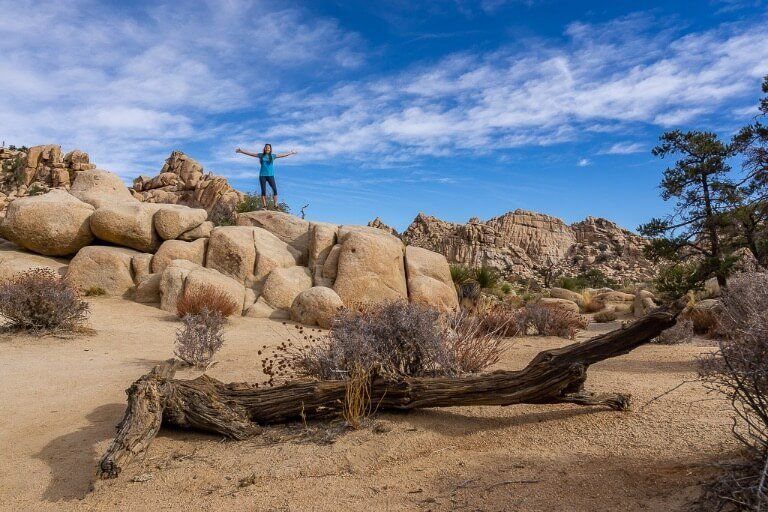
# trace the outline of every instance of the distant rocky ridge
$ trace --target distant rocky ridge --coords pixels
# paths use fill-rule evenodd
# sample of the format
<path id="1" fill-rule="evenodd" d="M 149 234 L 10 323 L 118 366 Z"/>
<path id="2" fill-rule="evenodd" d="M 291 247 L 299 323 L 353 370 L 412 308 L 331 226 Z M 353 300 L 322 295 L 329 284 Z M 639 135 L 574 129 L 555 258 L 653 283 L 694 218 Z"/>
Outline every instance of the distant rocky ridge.
<path id="1" fill-rule="evenodd" d="M 475 218 L 464 224 L 448 222 L 420 213 L 401 236 L 405 243 L 429 249 L 445 255 L 449 261 L 474 267 L 487 266 L 497 269 L 508 278 L 532 279 L 542 285 L 546 276 L 561 275 L 572 276 L 595 268 L 614 280 L 636 282 L 651 279 L 656 273 L 655 265 L 643 255 L 643 249 L 649 241 L 605 219 L 590 217 L 569 226 L 560 219 L 547 215 L 519 209 L 484 221 Z M 377 227 L 386 226 L 378 219 L 368 224 Z"/>

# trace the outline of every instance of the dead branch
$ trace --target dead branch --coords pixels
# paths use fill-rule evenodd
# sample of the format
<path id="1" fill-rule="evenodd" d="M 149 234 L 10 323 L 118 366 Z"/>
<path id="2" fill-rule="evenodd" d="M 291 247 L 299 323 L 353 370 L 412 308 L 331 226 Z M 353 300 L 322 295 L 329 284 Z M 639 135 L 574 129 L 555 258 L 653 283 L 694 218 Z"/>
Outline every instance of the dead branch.
<path id="1" fill-rule="evenodd" d="M 296 381 L 272 388 L 262 388 L 246 383 L 226 384 L 205 375 L 192 380 L 173 380 L 177 364 L 172 360 L 156 367 L 128 388 L 128 408 L 118 427 L 117 436 L 99 463 L 99 473 L 102 478 L 114 478 L 136 456 L 146 449 L 162 425 L 170 428 L 191 429 L 218 434 L 237 440 L 245 439 L 260 432 L 259 425 L 335 417 L 343 413 L 347 388 L 346 381 Z M 561 403 L 604 406 L 623 411 L 629 404 L 629 394 L 591 394 L 583 390 L 589 365 L 624 354 L 645 343 L 675 323 L 675 314 L 657 310 L 625 328 L 610 332 L 586 341 L 539 353 L 524 369 L 517 371 L 502 371 L 458 377 L 405 378 L 397 380 L 375 379 L 370 384 L 370 401 L 380 410 L 405 410 L 432 407 Z"/>

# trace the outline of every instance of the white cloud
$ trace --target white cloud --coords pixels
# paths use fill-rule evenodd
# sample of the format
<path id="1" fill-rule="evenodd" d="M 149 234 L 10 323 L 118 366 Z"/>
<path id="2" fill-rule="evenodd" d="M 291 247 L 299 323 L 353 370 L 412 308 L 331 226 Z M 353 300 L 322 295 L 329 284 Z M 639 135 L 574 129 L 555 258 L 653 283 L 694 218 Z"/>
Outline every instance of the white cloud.
<path id="1" fill-rule="evenodd" d="M 304 93 L 282 95 L 276 102 L 284 108 L 292 108 L 292 117 L 278 120 L 266 129 L 268 137 L 304 148 L 304 159 L 344 153 L 353 159 L 376 160 L 387 154 L 403 150 L 422 155 L 442 156 L 465 150 L 488 151 L 531 145 L 547 145 L 584 139 L 590 133 L 620 133 L 636 125 L 654 124 L 661 128 L 682 126 L 709 115 L 729 115 L 728 103 L 754 97 L 761 78 L 768 70 L 763 56 L 768 54 L 768 24 L 728 25 L 698 33 L 679 35 L 674 28 L 659 27 L 655 20 L 643 15 L 634 15 L 601 24 L 573 23 L 566 28 L 569 44 L 556 46 L 538 41 L 484 53 L 455 53 L 433 63 L 421 63 L 396 73 L 356 82 L 344 82 L 325 92 L 308 95 Z M 264 129 L 255 132 L 245 129 L 234 138 L 243 142 L 264 137 Z M 617 143 L 611 154 L 640 151 L 638 145 Z"/>
<path id="2" fill-rule="evenodd" d="M 592 163 L 586 158 L 581 158 L 577 161 L 576 165 L 579 167 L 586 167 L 590 165 Z"/>
<path id="3" fill-rule="evenodd" d="M 624 155 L 638 153 L 647 151 L 647 148 L 643 144 L 634 142 L 619 142 L 612 145 L 604 150 L 600 151 L 600 154 L 617 155 Z"/>
<path id="4" fill-rule="evenodd" d="M 56 143 L 88 150 L 96 163 L 114 162 L 118 153 L 127 158 L 114 169 L 128 178 L 148 164 L 155 170 L 161 165 L 152 148 L 164 148 L 163 154 L 179 144 L 203 139 L 217 132 L 223 122 L 219 116 L 257 107 L 283 86 L 289 75 L 333 77 L 338 70 L 359 66 L 364 58 L 360 36 L 341 29 L 334 19 L 312 18 L 295 9 L 276 10 L 268 0 L 187 1 L 181 10 L 177 4 L 108 4 L 92 0 L 26 0 L 16 1 L 0 0 L 0 12 L 35 12 L 35 25 L 44 29 L 32 30 L 12 16 L 0 17 L 0 127 L 3 138 L 18 144 Z"/>

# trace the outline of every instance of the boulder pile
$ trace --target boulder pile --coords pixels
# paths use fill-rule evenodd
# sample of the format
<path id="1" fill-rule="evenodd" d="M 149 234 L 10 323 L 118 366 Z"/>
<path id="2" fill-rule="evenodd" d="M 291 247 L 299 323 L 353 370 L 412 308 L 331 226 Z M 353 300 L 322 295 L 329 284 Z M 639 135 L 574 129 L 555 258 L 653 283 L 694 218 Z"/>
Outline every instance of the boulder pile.
<path id="1" fill-rule="evenodd" d="M 19 247 L 4 244 L 0 259 L 0 278 L 6 279 L 33 266 L 50 266 L 80 290 L 133 299 L 143 303 L 158 303 L 162 309 L 174 313 L 181 294 L 212 285 L 228 294 L 244 316 L 290 319 L 327 328 L 339 307 L 406 299 L 448 311 L 458 307 L 458 298 L 451 280 L 448 262 L 444 256 L 418 247 L 406 247 L 398 237 L 373 227 L 339 225 L 309 221 L 278 211 L 259 211 L 236 215 L 236 225 L 214 227 L 205 209 L 182 205 L 147 202 L 136 199 L 114 174 L 95 169 L 79 171 L 69 190 L 57 190 L 13 200 L 0 223 L 0 236 Z M 193 164 L 182 168 L 184 179 L 204 183 L 205 177 Z M 52 257 L 71 257 L 70 261 Z"/>
<path id="2" fill-rule="evenodd" d="M 18 197 L 39 194 L 57 188 L 68 190 L 80 171 L 95 169 L 95 165 L 90 163 L 88 154 L 76 149 L 63 155 L 60 146 L 51 144 L 26 148 L 0 148 L 0 212 L 4 211 L 9 203 Z"/>
<path id="3" fill-rule="evenodd" d="M 231 187 L 226 178 L 205 172 L 202 165 L 190 157 L 179 151 L 173 151 L 158 175 L 152 178 L 145 176 L 140 176 L 133 180 L 132 194 L 140 201 L 154 203 L 177 204 L 206 210 L 209 218 L 231 218 L 236 207 L 244 198 L 244 194 Z"/>
<path id="4" fill-rule="evenodd" d="M 573 276 L 591 269 L 599 270 L 608 277 L 620 281 L 637 282 L 647 280 L 656 275 L 657 267 L 642 254 L 647 240 L 605 219 L 588 217 L 583 221 L 568 225 L 556 217 L 519 209 L 485 221 L 473 217 L 466 224 L 446 222 L 420 213 L 401 236 L 408 245 L 419 246 L 445 255 L 450 262 L 475 267 L 485 266 L 495 268 L 508 278 L 524 277 L 543 284 L 546 276 Z M 370 224 L 388 230 L 390 229 L 377 218 Z"/>

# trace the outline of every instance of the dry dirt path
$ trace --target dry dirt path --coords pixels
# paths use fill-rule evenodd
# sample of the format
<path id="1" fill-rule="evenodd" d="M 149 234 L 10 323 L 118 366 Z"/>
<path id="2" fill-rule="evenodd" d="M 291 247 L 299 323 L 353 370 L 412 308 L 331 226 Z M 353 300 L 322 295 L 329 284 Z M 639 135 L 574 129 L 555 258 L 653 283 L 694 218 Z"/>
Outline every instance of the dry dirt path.
<path id="1" fill-rule="evenodd" d="M 706 395 L 700 384 L 688 384 L 643 409 L 639 406 L 694 375 L 696 356 L 710 348 L 697 345 L 642 347 L 629 355 L 594 365 L 587 384 L 590 390 L 632 392 L 636 409 L 624 413 L 566 405 L 456 408 L 381 415 L 376 428 L 341 434 L 330 444 L 323 442 L 324 432 L 338 430 L 311 426 L 311 436 L 298 427 L 268 429 L 267 434 L 242 443 L 191 433 L 161 432 L 142 463 L 136 464 L 117 480 L 94 484 L 95 463 L 107 445 L 124 410 L 124 388 L 153 365 L 171 356 L 173 334 L 179 325 L 171 316 L 153 307 L 115 299 L 92 300 L 95 335 L 69 340 L 15 336 L 0 338 L 0 510 L 281 510 L 298 511 L 353 510 L 524 510 L 682 510 L 699 492 L 699 483 L 712 475 L 711 463 L 734 453 L 727 404 Z M 295 329 L 275 321 L 237 318 L 227 327 L 227 342 L 210 374 L 224 381 L 255 381 L 261 378 L 257 347 L 282 343 Z M 567 343 L 550 337 L 517 339 L 499 367 L 522 368 L 537 351 Z M 180 377 L 195 377 L 189 370 Z"/>

